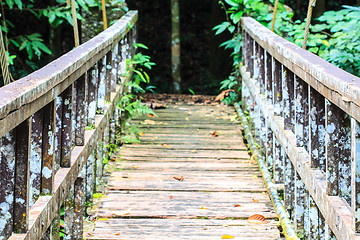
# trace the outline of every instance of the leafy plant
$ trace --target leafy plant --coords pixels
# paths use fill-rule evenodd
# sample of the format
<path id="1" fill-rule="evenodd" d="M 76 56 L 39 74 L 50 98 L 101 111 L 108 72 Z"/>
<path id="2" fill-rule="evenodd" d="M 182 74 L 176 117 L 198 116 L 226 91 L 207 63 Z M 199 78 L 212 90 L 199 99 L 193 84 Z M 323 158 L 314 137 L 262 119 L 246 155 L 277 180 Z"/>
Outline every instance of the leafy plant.
<path id="1" fill-rule="evenodd" d="M 151 70 L 155 63 L 151 62 L 151 57 L 140 52 L 135 54 L 133 58 L 127 61 L 128 69 L 134 73 L 132 79 L 126 83 L 126 86 L 129 91 L 121 97 L 118 106 L 122 114 L 122 118 L 124 119 L 123 125 L 121 130 L 122 134 L 121 138 L 123 142 L 130 143 L 139 142 L 139 138 L 141 131 L 133 124 L 129 122 L 134 116 L 151 114 L 155 115 L 154 111 L 147 106 L 142 103 L 139 94 L 143 93 L 147 90 L 153 91 L 152 90 L 154 87 L 148 85 L 150 82 L 150 77 L 146 71 Z M 135 49 L 141 48 L 144 49 L 149 49 L 143 44 L 138 43 L 134 45 Z"/>

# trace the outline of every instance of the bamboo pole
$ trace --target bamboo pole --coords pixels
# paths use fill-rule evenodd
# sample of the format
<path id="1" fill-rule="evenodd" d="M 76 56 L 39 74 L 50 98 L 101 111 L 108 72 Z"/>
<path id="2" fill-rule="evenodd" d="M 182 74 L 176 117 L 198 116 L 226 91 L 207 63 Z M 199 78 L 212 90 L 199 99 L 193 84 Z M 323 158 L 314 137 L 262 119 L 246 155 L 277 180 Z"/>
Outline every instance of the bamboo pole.
<path id="1" fill-rule="evenodd" d="M 102 0 L 102 10 L 103 20 L 104 30 L 108 29 L 107 28 L 107 20 L 106 11 L 105 0 Z"/>
<path id="2" fill-rule="evenodd" d="M 279 0 L 276 0 L 274 8 L 274 12 L 273 16 L 272 23 L 271 31 L 274 32 L 275 22 L 277 13 L 278 5 Z"/>
<path id="3" fill-rule="evenodd" d="M 79 46 L 79 34 L 77 20 L 77 15 L 75 5 L 75 0 L 71 0 L 71 6 L 73 22 L 74 38 L 75 43 L 75 47 Z"/>

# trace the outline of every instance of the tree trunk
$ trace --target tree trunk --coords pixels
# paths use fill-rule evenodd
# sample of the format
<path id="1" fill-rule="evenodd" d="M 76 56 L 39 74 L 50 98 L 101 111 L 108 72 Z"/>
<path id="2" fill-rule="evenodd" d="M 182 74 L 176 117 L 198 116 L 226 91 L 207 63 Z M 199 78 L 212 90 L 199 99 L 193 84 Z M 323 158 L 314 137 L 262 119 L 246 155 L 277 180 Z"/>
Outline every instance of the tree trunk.
<path id="1" fill-rule="evenodd" d="M 173 91 L 176 93 L 181 93 L 181 84 L 180 53 L 180 13 L 179 0 L 171 0 L 172 25 L 172 32 L 171 51 L 172 69 L 173 87 Z"/>

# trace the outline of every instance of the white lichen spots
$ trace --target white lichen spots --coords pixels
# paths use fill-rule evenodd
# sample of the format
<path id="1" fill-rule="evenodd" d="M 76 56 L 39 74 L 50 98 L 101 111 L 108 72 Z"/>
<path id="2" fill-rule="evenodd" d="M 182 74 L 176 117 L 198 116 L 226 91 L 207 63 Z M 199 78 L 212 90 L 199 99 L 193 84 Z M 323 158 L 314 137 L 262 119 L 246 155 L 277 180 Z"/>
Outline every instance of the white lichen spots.
<path id="1" fill-rule="evenodd" d="M 25 204 L 25 199 L 21 198 L 16 198 L 15 202 L 16 200 L 16 203 Z"/>
<path id="2" fill-rule="evenodd" d="M 46 166 L 45 166 L 42 171 L 42 175 L 47 179 L 50 179 L 52 176 L 52 170 L 50 169 Z"/>
<path id="3" fill-rule="evenodd" d="M 328 134 L 330 134 L 334 133 L 334 132 L 336 128 L 335 124 L 333 123 L 329 123 L 331 124 L 328 124 L 326 129 Z"/>
<path id="4" fill-rule="evenodd" d="M 40 195 L 40 186 L 41 164 L 42 159 L 41 154 L 41 150 L 39 147 L 39 143 L 34 142 L 32 141 L 30 145 L 30 164 L 29 169 L 30 167 L 30 174 L 29 195 L 29 204 L 30 208 L 35 202 L 35 198 Z M 36 134 L 34 138 L 38 138 L 38 134 Z"/>
<path id="5" fill-rule="evenodd" d="M 312 152 L 312 157 L 316 159 L 318 159 L 319 155 L 319 153 L 318 149 L 314 149 Z"/>
<path id="6" fill-rule="evenodd" d="M 355 213 L 355 217 L 357 221 L 360 221 L 360 208 L 358 208 Z M 360 200 L 360 199 L 359 198 L 359 200 Z"/>
<path id="7" fill-rule="evenodd" d="M 94 101 L 90 102 L 89 107 L 89 118 L 91 118 L 91 119 L 95 117 L 96 113 L 96 103 L 97 102 Z"/>

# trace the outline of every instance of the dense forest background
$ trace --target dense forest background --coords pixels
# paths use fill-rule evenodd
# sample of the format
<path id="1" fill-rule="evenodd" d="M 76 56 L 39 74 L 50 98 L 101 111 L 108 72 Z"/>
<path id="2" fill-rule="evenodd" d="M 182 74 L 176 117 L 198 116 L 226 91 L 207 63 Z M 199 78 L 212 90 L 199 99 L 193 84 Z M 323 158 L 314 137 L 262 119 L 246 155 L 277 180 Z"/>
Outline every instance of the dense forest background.
<path id="1" fill-rule="evenodd" d="M 6 44 L 11 60 L 10 70 L 14 80 L 26 75 L 37 69 L 72 49 L 74 45 L 72 25 L 70 16 L 71 12 L 67 0 L 53 0 L 49 1 L 41 0 L 7 0 L 1 2 L 2 12 L 1 27 L 6 40 Z M 215 35 L 212 28 L 226 19 L 225 12 L 219 5 L 219 0 L 196 0 L 188 1 L 180 0 L 181 44 L 181 67 L 182 89 L 184 93 L 210 94 L 214 95 L 218 93 L 220 82 L 225 79 L 232 71 L 232 61 L 230 57 L 231 51 L 218 48 L 220 44 L 231 37 L 230 33 Z M 147 1 L 143 0 L 107 0 L 107 13 L 110 23 L 118 18 L 129 9 L 139 9 L 138 41 L 145 44 L 150 48 L 145 52 L 152 57 L 152 61 L 157 64 L 150 73 L 152 83 L 156 88 L 155 92 L 172 92 L 171 61 L 171 11 L 170 0 Z M 101 2 L 97 0 L 79 0 L 77 5 L 78 19 L 80 30 L 81 42 L 84 42 L 102 30 Z M 315 18 L 321 15 L 324 11 L 341 9 L 341 5 L 359 5 L 359 0 L 330 1 L 318 0 L 314 13 Z M 291 7 L 294 14 L 293 20 L 303 20 L 306 16 L 308 1 L 296 0 L 284 0 L 283 3 Z M 31 45 L 32 41 L 37 39 L 41 44 Z M 39 34 L 32 39 L 34 33 Z M 55 12 L 55 16 L 50 13 Z"/>

